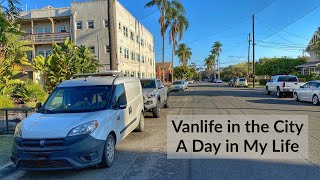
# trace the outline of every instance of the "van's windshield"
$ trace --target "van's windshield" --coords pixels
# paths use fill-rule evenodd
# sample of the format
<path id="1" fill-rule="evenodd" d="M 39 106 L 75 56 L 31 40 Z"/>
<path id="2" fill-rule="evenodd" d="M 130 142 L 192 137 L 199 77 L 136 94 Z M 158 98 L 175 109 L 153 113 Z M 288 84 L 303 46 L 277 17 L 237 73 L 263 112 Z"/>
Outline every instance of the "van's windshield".
<path id="1" fill-rule="evenodd" d="M 106 108 L 108 104 L 111 92 L 111 86 L 83 86 L 79 87 L 66 87 L 56 88 L 50 96 L 47 101 L 44 105 L 42 109 L 43 113 L 68 113 L 83 112 L 87 112 L 98 111 Z"/>

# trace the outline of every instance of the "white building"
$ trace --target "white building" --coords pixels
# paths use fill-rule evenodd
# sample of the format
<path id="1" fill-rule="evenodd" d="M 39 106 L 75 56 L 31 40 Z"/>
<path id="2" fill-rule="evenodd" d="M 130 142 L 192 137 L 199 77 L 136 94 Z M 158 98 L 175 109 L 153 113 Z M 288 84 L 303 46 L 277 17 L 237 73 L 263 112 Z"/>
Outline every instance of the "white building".
<path id="1" fill-rule="evenodd" d="M 71 7 L 59 8 L 54 8 L 50 6 L 43 8 L 21 13 L 22 22 L 21 27 L 27 34 L 20 39 L 30 40 L 33 51 L 27 53 L 30 62 L 36 56 L 41 54 L 46 56 L 52 53 L 52 45 L 55 43 L 62 43 L 67 37 L 76 42 L 76 45 L 85 45 L 90 47 L 97 57 L 102 66 L 97 71 L 105 71 L 110 69 L 109 38 L 108 32 L 109 28 L 108 17 L 108 4 L 107 0 L 98 0 L 100 1 L 80 2 L 71 3 Z M 154 36 L 116 0 L 117 44 L 117 54 L 118 70 L 136 77 L 155 77 L 155 61 Z M 40 77 L 38 73 L 34 73 L 33 80 L 38 81 Z"/>

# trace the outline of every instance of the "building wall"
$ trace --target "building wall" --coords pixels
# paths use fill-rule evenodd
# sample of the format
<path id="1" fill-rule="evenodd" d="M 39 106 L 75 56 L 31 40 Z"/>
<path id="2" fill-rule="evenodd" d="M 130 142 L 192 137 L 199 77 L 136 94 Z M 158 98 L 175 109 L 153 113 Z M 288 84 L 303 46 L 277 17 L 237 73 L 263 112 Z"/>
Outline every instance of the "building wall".
<path id="1" fill-rule="evenodd" d="M 83 2 L 71 3 L 71 12 L 73 15 L 73 25 L 75 28 L 75 39 L 77 45 L 84 45 L 94 47 L 94 51 L 100 63 L 104 66 L 100 68 L 99 67 L 99 71 L 105 71 L 110 69 L 110 60 L 109 53 L 106 53 L 106 48 L 109 44 L 108 32 L 108 28 L 105 28 L 104 24 L 104 20 L 108 19 L 108 11 L 107 1 L 93 1 L 91 2 Z M 87 21 L 94 21 L 94 29 L 89 29 L 87 25 Z M 76 28 L 76 21 L 82 21 L 82 29 L 78 30 Z"/>
<path id="2" fill-rule="evenodd" d="M 129 74 L 136 77 L 147 78 L 155 78 L 155 65 L 154 42 L 154 38 L 152 34 L 139 22 L 117 1 L 116 8 L 117 36 L 118 63 L 119 71 Z M 129 56 L 125 56 L 125 49 L 129 50 Z M 131 38 L 131 32 L 133 36 Z M 140 61 L 138 60 L 140 55 Z M 138 43 L 137 40 L 137 35 L 138 37 Z M 139 77 L 139 72 L 141 73 Z"/>
<path id="3" fill-rule="evenodd" d="M 306 52 L 310 55 L 310 61 L 318 61 L 319 59 L 319 58 L 316 53 L 312 51 L 310 51 Z"/>

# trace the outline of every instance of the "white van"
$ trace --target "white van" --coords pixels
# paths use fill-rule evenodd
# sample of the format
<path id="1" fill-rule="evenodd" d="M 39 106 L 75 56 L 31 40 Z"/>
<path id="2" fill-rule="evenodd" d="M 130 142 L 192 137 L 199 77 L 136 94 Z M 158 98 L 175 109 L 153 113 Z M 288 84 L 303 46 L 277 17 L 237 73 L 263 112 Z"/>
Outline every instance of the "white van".
<path id="1" fill-rule="evenodd" d="M 143 131 L 144 127 L 144 107 L 142 90 L 139 78 L 119 76 L 119 73 L 111 71 L 106 73 L 90 74 L 77 76 L 70 80 L 61 83 L 51 94 L 43 106 L 37 104 L 38 112 L 24 119 L 16 128 L 14 142 L 11 159 L 18 169 L 31 170 L 46 170 L 76 169 L 98 165 L 102 167 L 108 167 L 112 165 L 115 154 L 115 146 L 130 133 L 134 130 L 139 131 Z"/>

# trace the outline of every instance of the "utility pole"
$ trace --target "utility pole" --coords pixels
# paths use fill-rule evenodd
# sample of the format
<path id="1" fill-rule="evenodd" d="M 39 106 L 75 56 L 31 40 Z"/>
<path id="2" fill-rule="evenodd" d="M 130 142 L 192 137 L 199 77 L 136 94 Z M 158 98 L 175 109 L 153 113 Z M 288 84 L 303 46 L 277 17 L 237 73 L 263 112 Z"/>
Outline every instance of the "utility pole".
<path id="1" fill-rule="evenodd" d="M 253 35 L 252 39 L 253 51 L 253 87 L 255 87 L 255 27 L 254 18 L 255 18 L 253 14 L 252 19 L 252 31 Z"/>
<path id="2" fill-rule="evenodd" d="M 116 36 L 117 30 L 116 17 L 116 0 L 107 0 L 108 4 L 108 12 L 109 30 L 109 38 L 110 56 L 110 70 L 118 70 L 117 55 L 117 41 Z"/>
<path id="3" fill-rule="evenodd" d="M 250 53 L 251 39 L 250 33 L 249 32 L 248 39 L 248 67 L 247 71 L 248 81 L 250 77 Z"/>
<path id="4" fill-rule="evenodd" d="M 303 48 L 302 53 L 302 57 L 306 56 L 305 55 L 305 50 Z"/>

